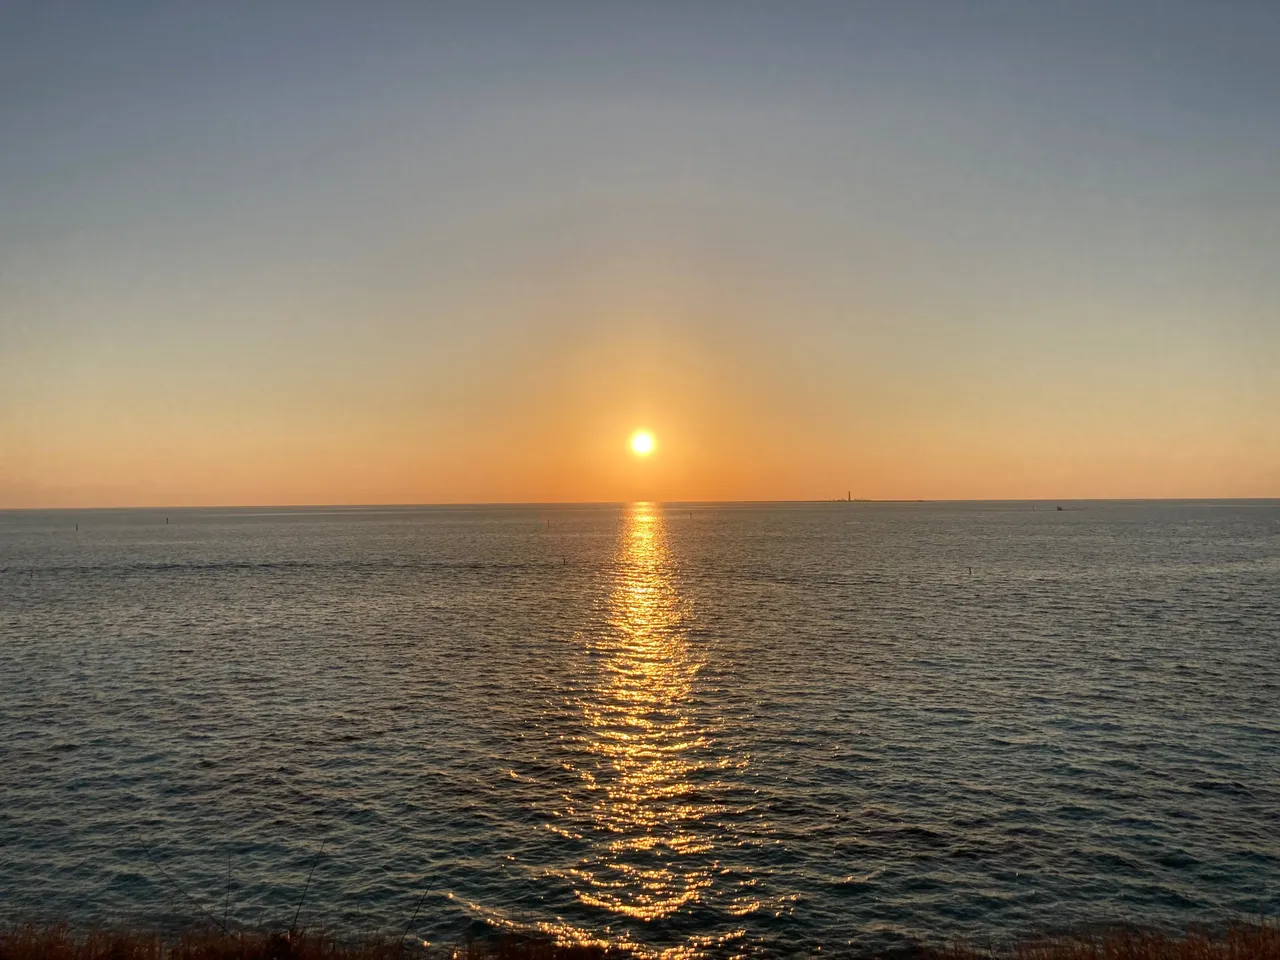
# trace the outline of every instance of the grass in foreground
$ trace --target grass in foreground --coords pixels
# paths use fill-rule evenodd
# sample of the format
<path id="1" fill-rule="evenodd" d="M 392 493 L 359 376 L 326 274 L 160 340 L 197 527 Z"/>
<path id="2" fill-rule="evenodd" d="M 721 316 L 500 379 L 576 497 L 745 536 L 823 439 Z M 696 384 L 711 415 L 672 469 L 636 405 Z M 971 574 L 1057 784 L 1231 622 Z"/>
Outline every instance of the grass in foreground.
<path id="1" fill-rule="evenodd" d="M 0 960 L 402 960 L 423 954 L 392 939 L 376 938 L 353 942 L 301 931 L 293 933 L 193 933 L 171 939 L 128 931 L 99 931 L 76 935 L 64 927 L 19 926 L 0 931 Z M 1255 925 L 1236 925 L 1219 934 L 1190 933 L 1180 938 L 1149 932 L 1117 931 L 1098 936 L 1059 937 L 1024 941 L 1002 949 L 978 949 L 960 944 L 941 949 L 922 947 L 914 951 L 893 950 L 896 958 L 912 952 L 920 960 L 1280 960 L 1280 927 L 1263 921 Z M 507 936 L 498 940 L 465 944 L 440 951 L 440 955 L 460 960 L 611 960 L 629 955 L 625 949 L 566 945 Z"/>
<path id="2" fill-rule="evenodd" d="M 41 927 L 26 925 L 0 931 L 0 960 L 408 960 L 426 955 L 420 948 L 414 949 L 395 939 L 377 937 L 354 941 L 300 931 L 291 934 L 196 932 L 168 939 L 153 933 L 101 930 L 77 935 L 64 926 Z M 508 937 L 492 942 L 472 943 L 430 952 L 430 956 L 470 960 L 608 960 L 625 956 L 624 951 L 597 947 L 559 945 L 552 942 Z"/>

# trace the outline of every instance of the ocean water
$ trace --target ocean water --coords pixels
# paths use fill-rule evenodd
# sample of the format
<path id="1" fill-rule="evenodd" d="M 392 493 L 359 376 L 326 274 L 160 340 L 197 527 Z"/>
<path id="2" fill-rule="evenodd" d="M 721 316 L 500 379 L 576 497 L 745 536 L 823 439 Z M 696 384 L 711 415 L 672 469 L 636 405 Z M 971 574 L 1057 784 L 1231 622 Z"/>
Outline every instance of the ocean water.
<path id="1" fill-rule="evenodd" d="M 649 955 L 862 952 L 964 936 L 995 939 L 1128 921 L 1166 927 L 1277 913 L 1280 903 L 1280 501 L 1171 503 L 649 505 L 167 511 L 0 512 L 0 917 L 161 925 L 288 926 L 301 903 L 299 923 L 356 933 L 410 929 L 416 941 L 442 945 L 514 927 L 577 941 L 629 941 Z"/>

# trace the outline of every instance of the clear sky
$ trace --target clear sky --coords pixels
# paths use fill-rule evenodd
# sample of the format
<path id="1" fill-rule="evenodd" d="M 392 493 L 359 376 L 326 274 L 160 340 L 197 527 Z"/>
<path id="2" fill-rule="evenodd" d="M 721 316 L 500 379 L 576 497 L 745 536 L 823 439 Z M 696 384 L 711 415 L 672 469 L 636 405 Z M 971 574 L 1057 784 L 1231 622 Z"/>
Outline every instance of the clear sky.
<path id="1" fill-rule="evenodd" d="M 682 499 L 933 498 L 1280 496 L 1280 2 L 924 2 L 420 3 L 9 3 L 0 4 L 0 507 L 42 506 Z M 637 459 L 626 444 L 637 426 L 657 435 L 656 453 Z"/>

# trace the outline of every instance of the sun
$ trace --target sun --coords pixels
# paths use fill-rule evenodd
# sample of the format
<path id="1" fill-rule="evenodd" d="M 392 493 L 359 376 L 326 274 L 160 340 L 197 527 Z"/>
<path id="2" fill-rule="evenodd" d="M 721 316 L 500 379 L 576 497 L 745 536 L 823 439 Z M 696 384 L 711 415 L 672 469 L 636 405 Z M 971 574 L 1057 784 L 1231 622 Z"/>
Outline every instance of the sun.
<path id="1" fill-rule="evenodd" d="M 638 456 L 644 457 L 649 455 L 656 449 L 656 442 L 652 433 L 646 430 L 637 430 L 630 436 L 629 445 L 632 452 Z"/>

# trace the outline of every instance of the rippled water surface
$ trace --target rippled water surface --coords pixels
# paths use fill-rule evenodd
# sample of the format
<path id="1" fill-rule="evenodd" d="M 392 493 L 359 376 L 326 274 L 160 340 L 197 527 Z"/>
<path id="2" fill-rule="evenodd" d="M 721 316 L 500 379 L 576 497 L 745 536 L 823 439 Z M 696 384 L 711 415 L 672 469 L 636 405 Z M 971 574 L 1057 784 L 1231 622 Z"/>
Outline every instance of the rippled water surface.
<path id="1" fill-rule="evenodd" d="M 242 925 L 289 924 L 314 865 L 300 923 L 400 933 L 420 902 L 414 934 L 444 943 L 514 925 L 578 940 L 606 938 L 673 953 L 874 949 L 897 942 L 979 934 L 999 937 L 1130 919 L 1165 925 L 1280 909 L 1280 503 L 1090 503 L 1066 504 L 832 504 L 169 511 L 0 513 L 0 916 L 189 925 L 201 917 L 179 888 L 219 919 Z"/>

